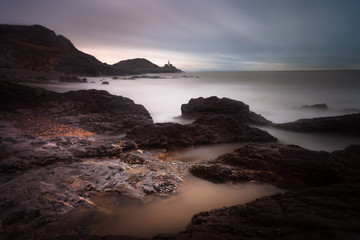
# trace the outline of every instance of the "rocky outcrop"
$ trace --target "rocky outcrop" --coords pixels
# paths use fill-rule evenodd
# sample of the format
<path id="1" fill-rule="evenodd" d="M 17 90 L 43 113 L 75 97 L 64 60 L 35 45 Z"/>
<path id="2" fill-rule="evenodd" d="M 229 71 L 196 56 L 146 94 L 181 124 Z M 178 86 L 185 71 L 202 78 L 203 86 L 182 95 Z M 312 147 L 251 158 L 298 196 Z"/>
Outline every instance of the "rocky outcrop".
<path id="1" fill-rule="evenodd" d="M 192 99 L 186 104 L 181 105 L 182 118 L 196 119 L 200 117 L 219 116 L 224 116 L 232 118 L 235 121 L 248 124 L 263 125 L 268 125 L 272 123 L 260 115 L 250 111 L 249 106 L 242 102 L 227 98 L 219 98 L 214 96 L 207 98 L 202 98 Z"/>
<path id="2" fill-rule="evenodd" d="M 292 122 L 277 124 L 275 126 L 282 129 L 294 131 L 305 132 L 309 132 L 332 133 L 336 133 L 350 135 L 360 136 L 360 113 L 355 114 L 351 114 L 340 116 L 329 117 L 325 117 L 309 119 L 302 119 Z"/>
<path id="3" fill-rule="evenodd" d="M 135 142 L 141 147 L 147 147 L 145 148 L 155 147 L 170 148 L 183 147 L 192 145 L 209 144 L 236 142 L 272 142 L 277 140 L 265 131 L 255 128 L 253 128 L 234 120 L 233 118 L 221 116 L 210 116 L 208 117 L 202 117 L 189 124 L 183 125 L 175 123 L 160 123 L 137 127 L 132 129 L 127 133 L 126 138 Z"/>
<path id="4" fill-rule="evenodd" d="M 360 184 L 352 184 L 350 185 L 336 185 L 329 187 L 311 189 L 299 192 L 288 192 L 258 199 L 247 204 L 213 210 L 196 214 L 192 219 L 186 230 L 175 235 L 158 235 L 153 239 L 174 240 L 187 239 L 191 240 L 200 239 L 281 239 L 295 240 L 310 239 L 336 240 L 339 239 L 356 239 L 360 238 L 360 234 L 358 230 L 360 227 Z"/>
<path id="5" fill-rule="evenodd" d="M 117 74 L 112 67 L 99 61 L 94 57 L 78 50 L 74 46 L 68 39 L 63 36 L 57 34 L 53 31 L 39 25 L 28 26 L 10 25 L 1 24 L 0 27 L 0 68 L 11 69 L 21 69 L 38 72 L 53 72 L 51 71 L 80 75 L 89 75 L 93 76 Z"/>
<path id="6" fill-rule="evenodd" d="M 214 182 L 245 182 L 252 181 L 275 184 L 282 187 L 293 188 L 299 188 L 330 185 L 340 183 L 351 183 L 360 181 L 360 160 L 360 146 L 358 145 L 349 147 L 343 150 L 330 153 L 322 151 L 312 151 L 293 145 L 269 144 L 250 144 L 238 149 L 231 153 L 225 154 L 213 160 L 201 162 L 193 165 L 190 169 L 191 173 L 196 176 Z"/>
<path id="7" fill-rule="evenodd" d="M 39 88 L 32 88 L 16 84 L 5 82 L 0 82 L 0 110 L 18 114 L 22 114 L 30 112 L 39 115 L 48 117 L 56 121 L 73 127 L 82 128 L 88 131 L 98 133 L 124 133 L 129 129 L 138 125 L 143 125 L 152 123 L 152 119 L 148 111 L 141 105 L 136 104 L 130 99 L 124 97 L 112 95 L 105 91 L 95 90 L 88 90 L 72 91 L 64 93 L 57 93 Z"/>

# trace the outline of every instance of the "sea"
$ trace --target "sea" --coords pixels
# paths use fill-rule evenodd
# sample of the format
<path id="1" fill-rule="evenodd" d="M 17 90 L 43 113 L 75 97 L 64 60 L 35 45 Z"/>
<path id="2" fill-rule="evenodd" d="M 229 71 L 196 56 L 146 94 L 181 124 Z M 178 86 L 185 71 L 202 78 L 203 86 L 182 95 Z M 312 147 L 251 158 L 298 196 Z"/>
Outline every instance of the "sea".
<path id="1" fill-rule="evenodd" d="M 256 71 L 222 72 L 190 72 L 159 74 L 148 74 L 136 76 L 91 77 L 87 77 L 88 83 L 59 83 L 55 80 L 40 86 L 50 90 L 61 92 L 84 89 L 94 89 L 105 90 L 112 94 L 127 97 L 144 106 L 150 113 L 155 122 L 178 122 L 184 124 L 189 123 L 176 117 L 181 116 L 181 105 L 187 103 L 192 98 L 216 96 L 220 98 L 225 97 L 241 101 L 249 105 L 250 109 L 275 123 L 281 123 L 295 121 L 299 119 L 342 115 L 352 113 L 360 112 L 360 71 L 354 70 L 341 70 L 319 71 Z M 330 134 L 308 134 L 286 131 L 273 128 L 263 128 L 279 139 L 279 142 L 286 144 L 295 144 L 310 149 L 331 151 L 341 149 L 351 144 L 360 144 L 360 138 Z M 315 104 L 324 104 L 328 105 L 328 110 L 320 110 L 303 108 Z M 110 84 L 101 84 L 106 81 Z"/>

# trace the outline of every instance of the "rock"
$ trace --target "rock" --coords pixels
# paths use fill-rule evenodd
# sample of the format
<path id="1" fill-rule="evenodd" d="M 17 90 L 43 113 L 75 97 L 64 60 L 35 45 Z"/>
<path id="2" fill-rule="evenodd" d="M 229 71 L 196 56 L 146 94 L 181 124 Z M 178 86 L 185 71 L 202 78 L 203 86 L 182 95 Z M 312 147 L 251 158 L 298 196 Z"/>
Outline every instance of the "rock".
<path id="1" fill-rule="evenodd" d="M 109 82 L 108 81 L 104 81 L 100 84 L 107 85 L 109 85 Z"/>
<path id="2" fill-rule="evenodd" d="M 329 239 L 333 240 L 338 239 L 359 239 L 360 235 L 359 231 L 360 225 L 360 184 L 345 184 L 327 187 L 310 189 L 298 192 L 288 192 L 258 199 L 244 205 L 238 205 L 199 213 L 193 216 L 191 223 L 187 226 L 185 231 L 171 235 L 157 235 L 153 239 L 173 240 L 188 239 L 256 239 L 291 239 L 295 240 L 310 239 Z"/>
<path id="3" fill-rule="evenodd" d="M 74 76 L 60 76 L 59 78 L 59 82 L 63 82 L 76 83 L 87 83 L 87 79 L 85 78 L 82 79 Z"/>
<path id="4" fill-rule="evenodd" d="M 249 110 L 249 106 L 239 101 L 234 100 L 227 98 L 220 98 L 213 96 L 214 97 L 204 98 L 191 99 L 188 103 L 181 106 L 182 117 L 185 118 L 196 119 L 200 117 L 217 116 L 223 116 L 230 117 L 239 122 L 249 124 L 264 125 L 268 125 L 272 123 L 263 117 Z"/>
<path id="5" fill-rule="evenodd" d="M 204 161 L 191 166 L 190 171 L 195 176 L 214 182 L 226 182 L 231 181 L 235 182 L 254 181 L 273 184 L 283 187 L 292 188 L 299 188 L 330 185 L 340 183 L 355 182 L 359 182 L 360 166 L 360 146 L 354 146 L 332 153 L 321 151 L 312 151 L 293 145 L 269 144 L 250 144 L 238 149 L 231 153 L 225 154 L 213 160 Z"/>
<path id="6" fill-rule="evenodd" d="M 329 117 L 325 117 L 309 119 L 302 119 L 292 122 L 277 124 L 275 126 L 282 129 L 294 131 L 305 132 L 313 132 L 330 133 L 334 133 L 350 135 L 360 136 L 360 124 L 359 126 L 360 118 L 360 113 L 355 114 L 351 114 L 339 116 Z"/>
<path id="7" fill-rule="evenodd" d="M 328 106 L 326 104 L 322 103 L 322 104 L 306 105 L 302 106 L 302 108 L 307 109 L 316 110 L 320 110 L 324 111 L 328 110 Z"/>
<path id="8" fill-rule="evenodd" d="M 72 91 L 64 93 L 57 93 L 39 88 L 32 88 L 16 84 L 5 82 L 0 82 L 0 110 L 7 111 L 29 111 L 34 114 L 49 118 L 56 122 L 77 128 L 81 128 L 91 132 L 100 133 L 124 133 L 129 129 L 138 125 L 142 125 L 152 123 L 152 119 L 148 111 L 141 105 L 136 104 L 130 99 L 124 97 L 112 95 L 105 91 L 95 90 L 86 90 Z"/>
<path id="9" fill-rule="evenodd" d="M 199 118 L 195 121 L 189 124 L 183 125 L 175 123 L 159 123 L 136 127 L 132 129 L 127 133 L 126 138 L 131 141 L 134 141 L 140 147 L 149 148 L 160 147 L 164 148 L 183 147 L 191 145 L 208 144 L 234 142 L 246 142 L 250 141 L 259 142 L 267 142 L 276 141 L 276 139 L 266 132 L 259 129 L 250 127 L 244 124 L 239 123 L 232 118 L 220 116 L 209 116 Z"/>

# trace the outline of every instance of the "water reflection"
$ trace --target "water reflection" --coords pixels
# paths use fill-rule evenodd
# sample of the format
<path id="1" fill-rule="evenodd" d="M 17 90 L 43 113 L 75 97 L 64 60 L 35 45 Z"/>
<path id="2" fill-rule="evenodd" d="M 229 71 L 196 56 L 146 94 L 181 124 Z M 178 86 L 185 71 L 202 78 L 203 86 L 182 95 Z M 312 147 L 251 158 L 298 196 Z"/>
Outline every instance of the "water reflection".
<path id="1" fill-rule="evenodd" d="M 190 176 L 185 182 L 179 189 L 178 193 L 171 197 L 166 199 L 155 199 L 149 203 L 141 204 L 135 202 L 128 204 L 119 204 L 119 199 L 114 197 L 106 199 L 106 197 L 96 200 L 100 210 L 92 218 L 96 221 L 91 224 L 92 234 L 101 235 L 127 235 L 143 237 L 150 237 L 158 233 L 175 233 L 184 229 L 191 219 L 193 215 L 199 212 L 222 207 L 245 203 L 262 196 L 269 195 L 280 192 L 281 190 L 271 185 L 257 184 L 250 183 L 233 185 L 229 184 L 215 184 Z"/>

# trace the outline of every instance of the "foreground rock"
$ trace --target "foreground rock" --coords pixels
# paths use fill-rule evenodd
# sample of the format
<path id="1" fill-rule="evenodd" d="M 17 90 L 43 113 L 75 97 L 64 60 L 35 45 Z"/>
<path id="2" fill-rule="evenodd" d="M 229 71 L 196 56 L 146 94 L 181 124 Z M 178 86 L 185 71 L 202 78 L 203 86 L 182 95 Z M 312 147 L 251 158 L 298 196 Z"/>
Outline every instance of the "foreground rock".
<path id="1" fill-rule="evenodd" d="M 159 235 L 153 239 L 165 239 L 169 240 L 186 239 L 279 239 L 293 240 L 314 239 L 334 240 L 343 239 L 359 239 L 360 235 L 359 231 L 360 227 L 360 184 L 350 184 L 348 185 L 336 185 L 329 187 L 311 189 L 300 192 L 289 192 L 259 199 L 244 205 L 239 205 L 227 208 L 218 209 L 200 213 L 194 216 L 184 232 L 174 235 Z"/>
<path id="2" fill-rule="evenodd" d="M 330 185 L 340 183 L 349 183 L 360 182 L 360 145 L 355 145 L 348 147 L 343 150 L 330 153 L 322 151 L 312 151 L 293 145 L 269 144 L 250 144 L 236 150 L 232 153 L 225 154 L 213 160 L 201 162 L 193 165 L 190 169 L 191 173 L 196 176 L 214 182 L 226 182 L 230 181 L 237 182 L 242 182 L 253 181 L 273 184 L 284 187 L 291 188 L 299 188 Z"/>
<path id="3" fill-rule="evenodd" d="M 129 129 L 138 125 L 143 125 L 152 123 L 152 119 L 148 111 L 141 105 L 136 104 L 130 99 L 124 97 L 112 95 L 105 91 L 95 90 L 88 90 L 72 91 L 64 93 L 58 93 L 38 88 L 32 88 L 16 84 L 0 81 L 0 110 L 9 114 L 8 119 L 15 118 L 17 114 L 25 115 L 30 113 L 48 117 L 58 122 L 77 128 L 82 128 L 88 131 L 99 133 L 124 133 Z"/>
<path id="4" fill-rule="evenodd" d="M 294 131 L 305 132 L 309 132 L 332 133 L 336 133 L 350 135 L 360 136 L 360 113 L 355 114 L 351 114 L 340 116 L 329 117 L 325 117 L 309 119 L 303 119 L 292 122 L 277 124 L 275 126 L 282 129 Z"/>
<path id="5" fill-rule="evenodd" d="M 188 164 L 176 161 L 161 161 L 163 152 L 154 151 L 144 152 L 136 148 L 135 144 L 124 141 L 120 138 L 108 138 L 96 135 L 61 136 L 53 137 L 32 135 L 32 130 L 20 130 L 7 121 L 0 121 L 0 185 L 1 191 L 0 204 L 1 239 L 38 239 L 45 236 L 49 238 L 66 234 L 62 230 L 46 234 L 34 231 L 52 223 L 60 221 L 62 217 L 76 209 L 95 205 L 92 199 L 107 193 L 134 199 L 143 199 L 150 195 L 163 196 L 176 192 L 177 188 L 187 173 Z"/>
<path id="6" fill-rule="evenodd" d="M 182 117 L 185 118 L 196 119 L 202 117 L 225 116 L 231 118 L 235 121 L 247 124 L 264 125 L 268 125 L 272 123 L 260 115 L 250 111 L 249 106 L 242 102 L 234 100 L 227 98 L 220 98 L 213 96 L 214 97 L 204 98 L 191 99 L 188 103 L 181 106 Z"/>

